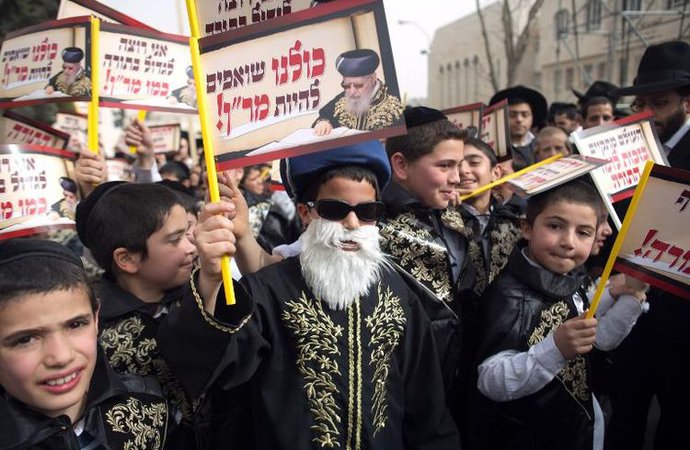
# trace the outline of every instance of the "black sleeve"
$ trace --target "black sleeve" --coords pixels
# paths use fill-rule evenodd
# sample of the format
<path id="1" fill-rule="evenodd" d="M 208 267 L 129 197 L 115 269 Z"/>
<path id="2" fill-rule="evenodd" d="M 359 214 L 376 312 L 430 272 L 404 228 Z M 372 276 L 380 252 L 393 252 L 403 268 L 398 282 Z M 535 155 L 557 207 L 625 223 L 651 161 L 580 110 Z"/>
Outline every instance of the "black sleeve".
<path id="1" fill-rule="evenodd" d="M 223 374 L 223 383 L 233 385 L 237 379 L 240 384 L 250 377 L 260 364 L 261 349 L 267 345 L 261 334 L 261 328 L 256 313 L 256 304 L 240 283 L 234 283 L 236 305 L 226 305 L 223 288 L 220 290 L 214 316 L 209 315 L 193 291 L 188 290 L 179 304 L 173 307 L 160 326 L 158 338 L 161 353 L 173 372 L 192 398 L 197 398 Z"/>
<path id="2" fill-rule="evenodd" d="M 403 428 L 405 448 L 409 450 L 460 449 L 459 437 L 456 427 L 447 408 L 441 371 L 430 322 L 416 297 L 411 293 L 403 351 L 402 373 L 404 378 L 405 400 L 406 404 Z"/>

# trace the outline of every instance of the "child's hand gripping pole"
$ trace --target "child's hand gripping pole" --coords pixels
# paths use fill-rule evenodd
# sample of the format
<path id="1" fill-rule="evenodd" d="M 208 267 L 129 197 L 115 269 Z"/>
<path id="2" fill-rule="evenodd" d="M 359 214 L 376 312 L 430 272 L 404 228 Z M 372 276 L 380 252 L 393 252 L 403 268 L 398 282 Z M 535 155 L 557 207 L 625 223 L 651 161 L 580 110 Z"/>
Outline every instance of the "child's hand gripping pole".
<path id="1" fill-rule="evenodd" d="M 196 14 L 196 8 L 193 0 L 186 0 L 191 29 L 190 46 L 200 120 L 204 145 L 204 154 L 206 166 L 208 182 L 208 190 L 211 202 L 220 202 L 220 196 L 214 154 L 214 145 L 207 113 L 207 99 L 204 93 L 205 84 L 203 82 L 204 78 L 201 69 L 201 62 L 198 42 L 199 34 L 198 20 Z M 226 255 L 221 258 L 221 266 L 224 290 L 227 305 L 235 305 L 235 297 L 231 272 L 230 257 Z"/>

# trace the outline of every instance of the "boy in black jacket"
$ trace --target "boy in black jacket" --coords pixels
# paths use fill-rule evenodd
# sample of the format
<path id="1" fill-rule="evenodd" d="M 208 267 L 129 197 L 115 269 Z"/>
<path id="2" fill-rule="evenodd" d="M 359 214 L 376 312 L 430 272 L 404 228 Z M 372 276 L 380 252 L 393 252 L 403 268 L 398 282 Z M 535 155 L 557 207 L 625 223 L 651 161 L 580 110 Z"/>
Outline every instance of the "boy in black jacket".
<path id="1" fill-rule="evenodd" d="M 527 247 L 515 249 L 506 267 L 484 293 L 479 320 L 480 339 L 478 377 L 478 405 L 472 429 L 474 448 L 491 449 L 583 449 L 600 448 L 603 444 L 603 418 L 599 407 L 591 392 L 590 368 L 587 353 L 600 342 L 608 348 L 616 347 L 629 331 L 642 310 L 643 291 L 618 285 L 610 288 L 608 294 L 619 299 L 598 319 L 586 319 L 583 314 L 589 304 L 578 270 L 588 257 L 594 244 L 598 224 L 599 196 L 588 184 L 575 181 L 530 198 L 527 208 L 527 219 L 523 227 L 523 235 L 528 242 Z"/>
<path id="2" fill-rule="evenodd" d="M 168 422 L 168 410 L 157 383 L 133 376 L 119 376 L 111 369 L 97 345 L 98 319 L 98 301 L 87 283 L 86 274 L 79 258 L 59 244 L 48 241 L 16 239 L 0 245 L 0 424 L 0 449 L 48 448 L 73 449 L 138 448 L 163 449 Z"/>

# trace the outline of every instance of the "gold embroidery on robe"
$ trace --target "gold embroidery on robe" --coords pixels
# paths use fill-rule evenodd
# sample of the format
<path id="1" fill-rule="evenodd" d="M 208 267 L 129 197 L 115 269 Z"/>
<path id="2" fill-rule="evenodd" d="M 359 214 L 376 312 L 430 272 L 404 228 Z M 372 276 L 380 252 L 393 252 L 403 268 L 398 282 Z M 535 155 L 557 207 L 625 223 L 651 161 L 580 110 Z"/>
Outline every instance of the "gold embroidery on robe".
<path id="1" fill-rule="evenodd" d="M 106 421 L 112 428 L 113 432 L 125 433 L 134 436 L 124 443 L 123 450 L 156 450 L 161 448 L 165 437 L 161 435 L 160 430 L 165 429 L 164 425 L 167 419 L 167 407 L 164 401 L 147 405 L 134 398 L 129 398 L 126 403 L 117 404 L 106 412 Z"/>

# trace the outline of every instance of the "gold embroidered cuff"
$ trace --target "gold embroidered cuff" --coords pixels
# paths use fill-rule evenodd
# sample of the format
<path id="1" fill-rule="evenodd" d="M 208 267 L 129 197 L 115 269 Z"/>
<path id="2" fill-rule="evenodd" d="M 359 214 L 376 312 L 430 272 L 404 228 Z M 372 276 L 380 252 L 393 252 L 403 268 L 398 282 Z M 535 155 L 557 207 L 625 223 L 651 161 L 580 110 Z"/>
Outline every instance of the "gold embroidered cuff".
<path id="1" fill-rule="evenodd" d="M 197 264 L 196 264 L 190 276 L 190 285 L 192 293 L 203 318 L 207 324 L 220 331 L 232 334 L 236 332 L 244 326 L 250 319 L 253 313 L 253 308 L 249 311 L 247 315 L 242 318 L 237 325 L 227 325 L 221 322 L 207 312 L 204 307 L 203 301 L 197 290 L 195 283 L 195 277 L 201 267 Z M 232 308 L 240 308 L 240 305 L 236 305 Z"/>

